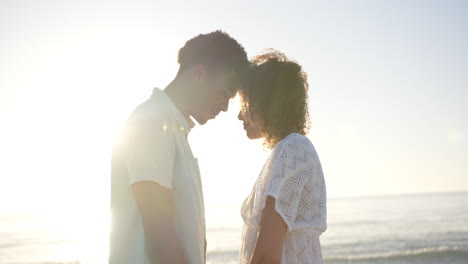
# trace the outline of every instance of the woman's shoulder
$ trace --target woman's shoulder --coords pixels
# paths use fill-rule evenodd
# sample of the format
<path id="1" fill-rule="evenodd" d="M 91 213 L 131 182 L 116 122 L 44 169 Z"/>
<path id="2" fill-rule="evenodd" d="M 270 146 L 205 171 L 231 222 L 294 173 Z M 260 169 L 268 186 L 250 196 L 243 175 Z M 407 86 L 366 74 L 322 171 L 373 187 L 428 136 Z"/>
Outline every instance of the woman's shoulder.
<path id="1" fill-rule="evenodd" d="M 309 151 L 314 151 L 315 153 L 315 149 L 313 144 L 310 139 L 306 136 L 298 133 L 291 133 L 280 141 L 275 148 L 277 147 L 280 149 L 287 147 L 295 149 Z"/>
<path id="2" fill-rule="evenodd" d="M 298 156 L 302 160 L 306 161 L 308 156 L 315 156 L 317 155 L 313 146 L 310 140 L 306 136 L 296 133 L 291 133 L 280 141 L 274 148 L 270 156 L 269 162 L 274 162 L 280 160 L 286 161 L 286 162 L 290 160 L 296 162 L 294 161 Z"/>

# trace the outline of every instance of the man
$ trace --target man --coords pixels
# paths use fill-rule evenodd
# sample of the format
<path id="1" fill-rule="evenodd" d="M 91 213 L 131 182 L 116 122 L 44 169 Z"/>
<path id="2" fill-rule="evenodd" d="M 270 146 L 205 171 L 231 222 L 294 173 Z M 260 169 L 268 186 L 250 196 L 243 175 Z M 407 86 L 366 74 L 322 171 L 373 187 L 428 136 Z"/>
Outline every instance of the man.
<path id="1" fill-rule="evenodd" d="M 131 264 L 162 263 L 166 264 L 189 263 L 197 264 L 205 262 L 206 247 L 203 194 L 197 161 L 193 156 L 187 140 L 187 135 L 194 124 L 189 117 L 193 117 L 199 124 L 204 124 L 209 120 L 215 118 L 220 111 L 227 111 L 229 100 L 235 96 L 249 65 L 245 50 L 238 42 L 222 31 L 217 31 L 207 34 L 202 34 L 188 41 L 179 51 L 178 60 L 180 67 L 175 79 L 162 91 L 156 88 L 150 98 L 136 108 L 128 120 L 121 139 L 114 149 L 112 160 L 111 192 L 112 224 L 110 244 L 110 264 L 120 263 Z"/>

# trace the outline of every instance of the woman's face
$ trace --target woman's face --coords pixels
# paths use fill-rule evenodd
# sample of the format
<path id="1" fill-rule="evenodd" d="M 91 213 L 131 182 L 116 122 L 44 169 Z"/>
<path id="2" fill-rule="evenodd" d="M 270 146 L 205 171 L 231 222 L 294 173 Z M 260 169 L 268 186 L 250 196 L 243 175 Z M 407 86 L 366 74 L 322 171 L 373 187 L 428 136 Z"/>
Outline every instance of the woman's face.
<path id="1" fill-rule="evenodd" d="M 248 138 L 251 139 L 258 139 L 264 137 L 261 127 L 259 122 L 251 122 L 250 119 L 245 117 L 245 112 L 244 114 L 242 110 L 239 112 L 238 119 L 242 121 L 243 121 L 243 126 Z"/>

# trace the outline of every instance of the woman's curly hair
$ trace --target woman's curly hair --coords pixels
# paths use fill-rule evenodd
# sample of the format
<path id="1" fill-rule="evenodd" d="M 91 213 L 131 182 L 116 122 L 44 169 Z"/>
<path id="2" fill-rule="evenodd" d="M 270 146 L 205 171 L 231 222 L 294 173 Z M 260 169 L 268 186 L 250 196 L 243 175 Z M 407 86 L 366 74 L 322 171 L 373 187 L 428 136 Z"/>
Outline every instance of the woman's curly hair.
<path id="1" fill-rule="evenodd" d="M 269 49 L 252 59 L 252 66 L 249 77 L 246 84 L 239 92 L 241 100 L 241 106 L 245 117 L 251 122 L 258 122 L 265 136 L 264 141 L 264 145 L 271 149 L 285 137 L 291 133 L 298 133 L 304 135 L 308 132 L 310 126 L 307 99 L 308 83 L 306 74 L 298 63 L 290 60 L 282 53 L 273 49 Z"/>

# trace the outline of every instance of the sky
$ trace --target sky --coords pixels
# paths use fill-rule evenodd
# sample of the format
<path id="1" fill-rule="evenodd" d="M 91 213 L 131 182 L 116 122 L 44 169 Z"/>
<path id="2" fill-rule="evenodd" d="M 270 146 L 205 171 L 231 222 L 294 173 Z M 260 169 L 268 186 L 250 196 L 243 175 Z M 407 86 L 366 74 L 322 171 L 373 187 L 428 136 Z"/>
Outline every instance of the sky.
<path id="1" fill-rule="evenodd" d="M 302 65 L 309 78 L 309 103 L 312 127 L 308 136 L 316 147 L 323 167 L 329 198 L 412 193 L 468 191 L 468 67 L 468 3 L 464 1 L 246 1 L 50 1 L 26 1 L 0 0 L 0 213 L 67 210 L 107 210 L 109 204 L 110 156 L 112 144 L 119 128 L 134 108 L 149 97 L 154 87 L 165 88 L 178 71 L 177 53 L 187 40 L 199 34 L 222 29 L 239 41 L 251 57 L 268 47 L 278 49 Z M 250 192 L 268 153 L 260 140 L 249 141 L 237 116 L 239 109 L 238 98 L 230 102 L 230 110 L 204 125 L 195 127 L 188 138 L 199 161 L 207 204 L 231 203 L 239 205 Z"/>

